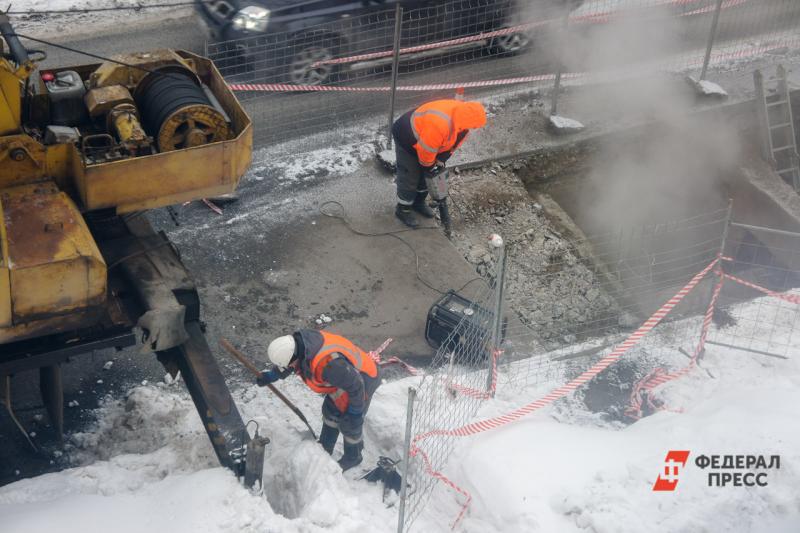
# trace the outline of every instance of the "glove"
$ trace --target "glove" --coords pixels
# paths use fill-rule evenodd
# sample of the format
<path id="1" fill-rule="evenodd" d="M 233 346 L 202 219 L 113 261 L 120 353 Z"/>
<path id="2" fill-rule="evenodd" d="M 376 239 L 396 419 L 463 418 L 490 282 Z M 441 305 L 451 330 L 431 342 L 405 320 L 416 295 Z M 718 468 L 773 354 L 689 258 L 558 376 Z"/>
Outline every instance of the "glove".
<path id="1" fill-rule="evenodd" d="M 440 166 L 437 164 L 432 165 L 434 166 L 428 167 L 423 167 L 423 174 L 424 178 L 428 179 L 436 177 L 444 168 L 444 165 Z"/>
<path id="2" fill-rule="evenodd" d="M 260 373 L 256 380 L 257 385 L 263 387 L 282 379 L 282 373 L 278 369 L 273 367 L 272 369 Z"/>

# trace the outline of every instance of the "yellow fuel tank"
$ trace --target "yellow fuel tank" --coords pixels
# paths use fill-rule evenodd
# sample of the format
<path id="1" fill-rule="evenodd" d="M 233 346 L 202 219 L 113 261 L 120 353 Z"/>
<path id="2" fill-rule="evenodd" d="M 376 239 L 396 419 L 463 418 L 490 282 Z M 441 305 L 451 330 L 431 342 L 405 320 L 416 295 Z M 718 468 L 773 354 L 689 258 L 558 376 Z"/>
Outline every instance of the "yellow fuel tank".
<path id="1" fill-rule="evenodd" d="M 0 248 L 2 252 L 0 269 L 0 343 L 7 339 L 31 336 L 38 332 L 38 324 L 79 311 L 84 312 L 104 304 L 106 295 L 106 265 L 82 216 L 75 203 L 50 180 L 40 183 L 7 188 L 0 191 Z"/>

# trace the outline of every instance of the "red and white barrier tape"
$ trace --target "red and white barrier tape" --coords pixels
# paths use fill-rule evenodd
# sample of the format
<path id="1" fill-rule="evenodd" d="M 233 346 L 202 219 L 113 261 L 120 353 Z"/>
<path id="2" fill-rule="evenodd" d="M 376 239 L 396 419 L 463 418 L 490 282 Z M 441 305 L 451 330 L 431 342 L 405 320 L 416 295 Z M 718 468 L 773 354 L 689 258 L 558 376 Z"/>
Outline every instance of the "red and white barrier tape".
<path id="1" fill-rule="evenodd" d="M 664 368 L 657 368 L 634 385 L 629 406 L 625 414 L 636 421 L 642 417 L 642 406 L 645 401 L 653 411 L 665 409 L 663 403 L 655 401 L 651 393 L 652 389 L 660 385 L 688 374 L 696 365 L 698 359 L 703 352 L 712 321 L 714 311 L 726 277 L 719 262 L 716 267 L 715 271 L 719 278 L 713 290 L 711 299 L 704 315 L 700 338 L 688 365 L 673 373 L 668 373 Z"/>
<path id="2" fill-rule="evenodd" d="M 390 86 L 372 87 L 359 87 L 312 85 L 275 84 L 277 83 L 266 84 L 230 83 L 229 88 L 235 91 L 286 92 L 387 92 L 391 90 Z M 475 88 L 506 85 L 555 80 L 555 74 L 537 75 L 503 79 L 466 82 L 423 85 L 397 86 L 396 91 L 420 91 L 443 90 L 453 90 L 461 88 Z M 576 78 L 586 75 L 583 73 L 567 73 L 562 75 L 562 79 L 569 79 Z"/>
<path id="3" fill-rule="evenodd" d="M 322 85 L 302 85 L 271 83 L 230 83 L 229 88 L 234 91 L 276 92 L 387 92 L 391 90 L 390 86 L 370 87 L 330 86 Z M 398 86 L 396 91 L 407 92 L 442 90 L 454 90 L 466 88 L 477 88 L 529 83 L 541 81 L 550 81 L 555 79 L 555 74 L 542 74 L 538 75 L 501 79 L 439 84 Z M 782 48 L 800 45 L 800 39 L 790 39 L 735 52 L 721 53 L 713 55 L 711 63 L 716 64 L 725 60 L 751 57 Z M 592 74 L 587 72 L 561 74 L 564 80 L 581 78 Z M 699 64 L 703 62 L 701 58 L 692 64 Z"/>
<path id="4" fill-rule="evenodd" d="M 400 49 L 399 54 L 403 55 L 487 40 L 497 37 L 521 33 L 540 26 L 556 23 L 560 20 L 556 18 L 537 21 L 533 21 L 506 28 L 448 40 L 408 47 Z M 380 51 L 315 62 L 309 68 L 314 68 L 325 65 L 353 63 L 390 57 L 394 54 L 393 50 Z M 609 22 L 614 16 L 624 12 L 627 10 L 615 10 L 570 17 L 570 23 L 585 23 L 596 24 Z M 668 5 L 683 5 L 698 3 L 703 0 L 663 0 L 644 7 L 653 8 Z M 714 4 L 677 15 L 683 17 L 709 13 L 715 9 Z M 744 3 L 750 0 L 727 0 L 722 4 L 723 9 Z"/>
<path id="5" fill-rule="evenodd" d="M 500 350 L 494 350 L 492 354 L 492 379 L 488 390 L 479 390 L 456 383 L 445 381 L 446 386 L 453 391 L 472 398 L 480 400 L 484 400 L 493 398 L 496 392 L 497 380 L 497 361 L 503 352 Z"/>
<path id="6" fill-rule="evenodd" d="M 452 527 L 455 528 L 463 517 L 471 501 L 471 495 L 465 490 L 459 487 L 440 472 L 434 469 L 426 453 L 417 445 L 422 441 L 434 436 L 443 436 L 464 437 L 495 429 L 516 421 L 525 416 L 560 399 L 585 384 L 611 365 L 616 362 L 667 316 L 700 282 L 721 260 L 716 259 L 693 278 L 649 318 L 632 334 L 609 354 L 601 359 L 598 363 L 571 381 L 537 400 L 504 415 L 472 423 L 453 429 L 436 429 L 415 436 L 412 440 L 409 452 L 410 457 L 421 456 L 425 466 L 426 473 L 443 482 L 464 496 L 466 500 Z"/>
<path id="7" fill-rule="evenodd" d="M 756 284 L 729 274 L 725 274 L 726 278 L 733 281 L 763 293 L 764 294 L 787 302 L 800 305 L 800 295 L 781 293 L 773 291 Z"/>
<path id="8" fill-rule="evenodd" d="M 539 26 L 554 22 L 556 20 L 547 20 L 545 21 L 537 21 L 502 29 L 464 37 L 404 48 L 400 49 L 399 54 L 402 55 L 458 45 L 521 32 Z M 309 67 L 312 68 L 329 64 L 339 64 L 352 63 L 387 57 L 391 57 L 394 53 L 392 49 L 387 51 L 375 52 L 327 60 L 315 62 Z"/>
<path id="9" fill-rule="evenodd" d="M 368 352 L 368 354 L 378 366 L 385 366 L 391 364 L 398 364 L 407 370 L 410 374 L 415 375 L 420 374 L 420 371 L 414 367 L 398 358 L 393 356 L 384 361 L 381 357 L 382 353 L 394 339 L 388 338 L 380 347 L 373 351 Z"/>

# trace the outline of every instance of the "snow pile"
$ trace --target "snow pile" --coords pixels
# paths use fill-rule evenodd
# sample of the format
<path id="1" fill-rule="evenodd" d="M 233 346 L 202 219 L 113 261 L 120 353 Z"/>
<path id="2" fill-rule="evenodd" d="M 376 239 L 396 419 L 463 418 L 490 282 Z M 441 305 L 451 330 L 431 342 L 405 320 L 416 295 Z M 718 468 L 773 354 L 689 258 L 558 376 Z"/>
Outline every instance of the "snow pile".
<path id="1" fill-rule="evenodd" d="M 59 37 L 84 34 L 89 29 L 95 32 L 99 30 L 119 31 L 119 25 L 123 23 L 127 29 L 137 25 L 155 23 L 168 17 L 173 18 L 192 16 L 193 8 L 184 0 L 27 0 L 21 3 L 11 2 L 11 13 L 25 13 L 11 15 L 12 23 L 18 31 L 36 36 L 52 38 L 55 27 Z M 85 12 L 80 10 L 93 9 L 110 9 L 110 10 L 95 12 Z M 39 13 L 47 11 L 68 11 L 64 13 Z M 134 7 L 137 9 L 112 9 L 121 7 Z M 160 7 L 146 8 L 150 5 L 157 5 Z M 177 4 L 171 8 L 169 4 Z"/>
<path id="2" fill-rule="evenodd" d="M 471 508 L 460 528 L 469 532 L 577 531 L 610 532 L 671 531 L 800 531 L 800 429 L 797 423 L 797 406 L 800 402 L 800 358 L 775 359 L 709 345 L 703 364 L 716 378 L 699 371 L 664 386 L 661 394 L 671 408 L 626 427 L 556 406 L 498 430 L 460 440 L 444 473 L 474 496 Z M 319 532 L 395 531 L 396 510 L 381 503 L 381 488 L 340 474 L 336 463 L 321 450 L 290 412 L 265 391 L 254 386 L 243 387 L 235 396 L 245 419 L 254 418 L 271 439 L 265 469 L 265 497 L 254 495 L 239 486 L 229 473 L 213 464 L 213 456 L 189 399 L 179 386 L 161 384 L 135 388 L 125 402 L 112 402 L 100 409 L 96 430 L 73 438 L 80 460 L 93 463 L 0 487 L 0 507 L 4 533 L 64 532 L 218 532 Z M 373 464 L 379 454 L 398 457 L 401 447 L 407 386 L 415 384 L 415 377 L 382 385 L 375 397 L 365 426 L 366 464 Z M 693 465 L 698 456 L 717 454 L 781 455 L 780 470 L 768 469 L 768 487 L 708 487 L 707 472 Z M 440 484 L 413 526 L 416 531 L 448 531 L 461 503 L 458 495 Z M 675 493 L 651 491 L 669 449 L 691 450 Z M 504 413 L 546 392 L 533 386 L 524 391 L 501 389 L 496 400 L 485 404 L 481 418 Z M 319 400 L 294 379 L 280 386 L 319 427 Z M 758 314 L 757 302 L 736 310 L 740 314 Z"/>

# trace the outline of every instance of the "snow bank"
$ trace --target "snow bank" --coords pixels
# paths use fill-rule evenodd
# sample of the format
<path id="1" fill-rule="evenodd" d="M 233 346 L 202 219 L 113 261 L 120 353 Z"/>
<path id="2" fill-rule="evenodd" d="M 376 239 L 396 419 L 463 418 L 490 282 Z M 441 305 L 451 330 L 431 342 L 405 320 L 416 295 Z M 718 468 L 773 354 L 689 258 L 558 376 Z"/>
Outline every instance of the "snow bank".
<path id="1" fill-rule="evenodd" d="M 800 429 L 796 412 L 800 401 L 800 358 L 775 359 L 709 345 L 703 364 L 716 378 L 699 371 L 664 386 L 661 393 L 670 408 L 627 427 L 602 423 L 573 399 L 569 409 L 551 408 L 498 430 L 460 440 L 444 473 L 474 496 L 473 503 L 460 529 L 470 532 L 589 531 L 595 532 L 688 531 L 719 531 L 794 532 L 800 530 Z M 265 495 L 254 495 L 240 487 L 228 472 L 214 465 L 213 455 L 193 407 L 180 384 L 160 384 L 134 388 L 125 401 L 111 401 L 99 410 L 95 429 L 72 437 L 70 453 L 81 466 L 0 487 L 0 513 L 3 533 L 134 531 L 138 532 L 330 532 L 395 531 L 396 510 L 381 503 L 381 488 L 340 474 L 335 460 L 341 453 L 341 443 L 331 459 L 309 437 L 302 424 L 264 389 L 243 384 L 234 395 L 245 419 L 254 419 L 271 438 L 264 475 Z M 382 385 L 374 399 L 365 428 L 367 464 L 373 464 L 378 455 L 400 456 L 407 387 L 416 384 L 416 377 Z M 732 454 L 781 455 L 781 470 L 769 470 L 768 487 L 708 487 L 706 473 L 692 462 L 700 454 Z M 416 531 L 448 531 L 462 500 L 441 484 L 428 499 L 426 509 L 414 524 Z M 669 449 L 687 449 L 692 453 L 675 492 L 652 492 L 652 486 Z M 496 416 L 541 395 L 544 390 L 531 387 L 525 390 L 506 388 L 483 407 L 480 417 Z M 280 385 L 318 427 L 320 400 L 295 379 Z M 758 304 L 750 304 L 750 313 L 758 313 Z"/>
<path id="2" fill-rule="evenodd" d="M 12 23 L 18 32 L 51 40 L 56 33 L 60 39 L 70 36 L 75 36 L 101 32 L 118 32 L 121 24 L 130 29 L 135 26 L 154 24 L 167 18 L 180 18 L 192 16 L 193 7 L 184 0 L 26 0 L 22 2 L 11 2 L 11 12 L 27 13 L 23 15 L 11 15 Z M 138 8 L 95 12 L 81 12 L 80 9 L 127 7 L 131 6 Z M 60 13 L 36 14 L 46 10 L 74 12 Z M 148 5 L 158 5 L 163 7 L 147 8 Z M 169 4 L 177 4 L 170 8 Z"/>

